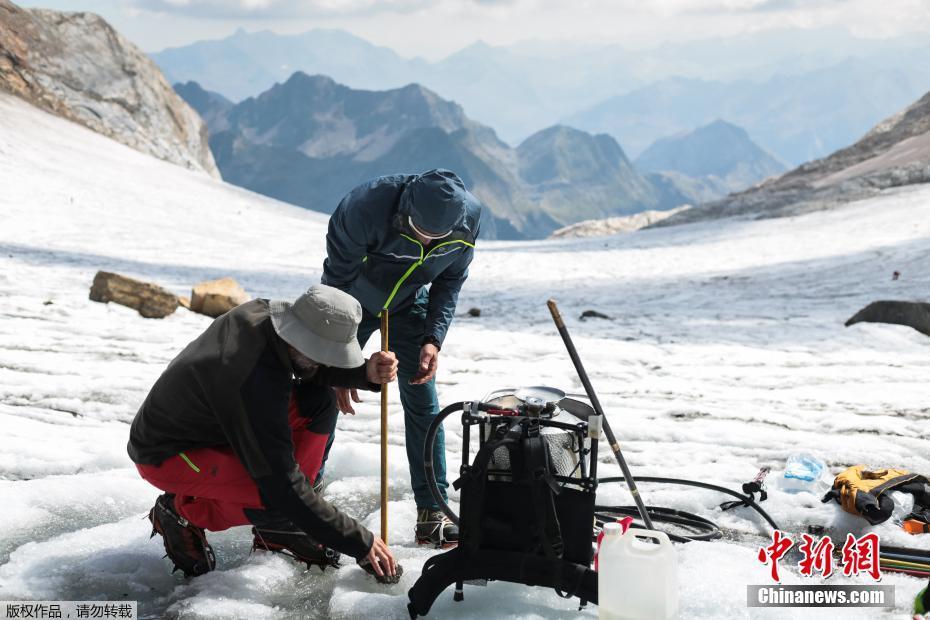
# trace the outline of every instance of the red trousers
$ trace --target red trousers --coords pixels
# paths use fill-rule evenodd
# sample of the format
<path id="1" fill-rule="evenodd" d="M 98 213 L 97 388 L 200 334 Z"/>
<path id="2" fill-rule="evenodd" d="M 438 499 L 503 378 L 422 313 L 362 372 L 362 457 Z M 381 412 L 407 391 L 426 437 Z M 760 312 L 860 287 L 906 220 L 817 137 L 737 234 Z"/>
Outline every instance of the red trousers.
<path id="1" fill-rule="evenodd" d="M 220 447 L 195 449 L 172 457 L 157 465 L 135 465 L 143 478 L 158 489 L 175 495 L 175 510 L 194 525 L 214 532 L 250 523 L 243 510 L 264 508 L 255 482 L 230 448 Z M 295 459 L 311 483 L 318 473 L 329 435 L 312 432 L 306 429 L 307 419 L 299 417 L 295 398 L 292 396 L 289 408 L 289 420 Z"/>

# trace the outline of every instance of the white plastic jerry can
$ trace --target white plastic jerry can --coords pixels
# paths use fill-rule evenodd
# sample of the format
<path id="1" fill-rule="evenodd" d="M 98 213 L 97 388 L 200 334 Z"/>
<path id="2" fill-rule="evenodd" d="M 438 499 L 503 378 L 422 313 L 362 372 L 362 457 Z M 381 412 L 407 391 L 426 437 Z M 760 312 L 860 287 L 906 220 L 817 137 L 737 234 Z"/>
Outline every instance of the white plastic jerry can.
<path id="1" fill-rule="evenodd" d="M 665 620 L 675 618 L 678 613 L 678 578 L 677 553 L 667 535 L 658 531 L 633 529 L 624 534 L 616 524 L 605 524 L 603 537 L 598 557 L 598 607 L 600 620 Z"/>

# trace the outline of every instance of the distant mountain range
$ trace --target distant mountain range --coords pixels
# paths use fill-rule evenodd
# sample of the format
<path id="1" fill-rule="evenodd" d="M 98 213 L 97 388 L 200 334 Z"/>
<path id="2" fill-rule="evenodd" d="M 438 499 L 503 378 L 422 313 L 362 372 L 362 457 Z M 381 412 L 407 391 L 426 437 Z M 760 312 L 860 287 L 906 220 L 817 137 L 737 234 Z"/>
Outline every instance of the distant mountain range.
<path id="1" fill-rule="evenodd" d="M 723 120 L 716 120 L 710 124 L 690 132 L 659 140 L 644 151 L 633 163 L 639 171 L 657 173 L 669 172 L 681 174 L 703 182 L 717 193 L 713 198 L 719 198 L 733 191 L 742 190 L 766 178 L 780 174 L 786 170 L 786 166 L 752 141 L 745 130 Z M 699 202 L 711 199 L 709 194 Z"/>
<path id="2" fill-rule="evenodd" d="M 485 235 L 499 238 L 543 237 L 558 228 L 579 220 L 635 213 L 649 208 L 678 206 L 661 204 L 657 190 L 633 168 L 617 141 L 607 135 L 593 135 L 563 126 L 553 126 L 529 137 L 515 149 L 500 141 L 492 129 L 468 119 L 461 107 L 416 84 L 385 91 L 353 90 L 326 77 L 298 73 L 258 96 L 234 105 L 192 83 L 178 85 L 176 90 L 210 122 L 210 144 L 224 180 L 270 196 L 322 212 L 331 212 L 349 189 L 372 177 L 400 172 L 420 172 L 438 166 L 457 171 L 494 214 L 484 222 Z"/>
<path id="3" fill-rule="evenodd" d="M 743 189 L 784 170 L 784 166 L 753 142 L 743 129 L 722 121 L 655 143 L 633 166 L 616 140 L 605 134 L 594 135 L 559 124 L 537 132 L 514 148 L 499 140 L 492 129 L 468 118 L 460 106 L 417 84 L 384 91 L 353 90 L 327 77 L 297 73 L 257 97 L 235 104 L 193 82 L 176 85 L 176 89 L 208 122 L 214 156 L 225 180 L 267 195 L 325 213 L 331 212 L 345 193 L 357 184 L 380 175 L 447 167 L 461 174 L 494 215 L 485 223 L 484 236 L 503 238 L 544 237 L 556 229 L 584 220 L 628 215 L 651 209 L 663 210 L 720 199 L 730 192 Z"/>
<path id="4" fill-rule="evenodd" d="M 561 123 L 595 133 L 609 133 L 634 157 L 656 140 L 723 118 L 745 128 L 758 144 L 790 165 L 825 155 L 854 141 L 879 120 L 918 97 L 930 82 L 930 47 L 920 38 L 902 40 L 858 39 L 843 31 L 794 29 L 705 41 L 657 43 L 653 49 L 635 51 L 616 45 L 572 44 L 543 41 L 500 47 L 478 42 L 441 60 L 408 59 L 343 31 L 317 30 L 295 35 L 241 31 L 221 40 L 201 42 L 152 54 L 172 82 L 193 81 L 234 101 L 257 95 L 296 72 L 327 75 L 352 88 L 382 90 L 418 83 L 463 106 L 472 119 L 495 128 L 503 140 L 514 146 L 539 129 Z"/>
<path id="5" fill-rule="evenodd" d="M 887 189 L 914 184 L 930 182 L 930 91 L 921 99 L 878 124 L 860 140 L 851 146 L 839 150 L 825 158 L 807 163 L 750 189 L 679 213 L 655 225 L 670 225 L 731 216 L 758 217 L 775 217 L 795 215 L 806 211 L 823 209 L 870 196 Z"/>
<path id="6" fill-rule="evenodd" d="M 499 140 L 492 129 L 467 117 L 462 107 L 417 84 L 381 91 L 351 89 L 328 78 L 297 73 L 258 96 L 236 103 L 193 82 L 169 86 L 155 64 L 95 14 L 21 9 L 6 0 L 0 0 L 0 57 L 13 61 L 0 64 L 0 88 L 143 152 L 226 179 L 241 186 L 319 211 L 330 212 L 352 186 L 378 175 L 446 167 L 457 170 L 490 209 L 484 223 L 484 236 L 505 238 L 544 237 L 557 228 L 582 220 L 634 214 L 649 209 L 666 209 L 721 195 L 708 190 L 704 179 L 692 179 L 672 170 L 640 175 L 614 138 L 556 125 L 535 133 L 514 148 Z"/>
<path id="7" fill-rule="evenodd" d="M 615 138 L 556 124 L 531 134 L 515 148 L 500 140 L 493 129 L 468 117 L 460 105 L 417 83 L 380 91 L 349 88 L 327 77 L 299 72 L 257 96 L 236 103 L 191 81 L 170 88 L 157 67 L 102 19 L 92 14 L 21 9 L 7 0 L 0 0 L 0 88 L 45 109 L 153 156 L 210 174 L 255 191 L 328 214 L 354 185 L 378 175 L 443 167 L 455 170 L 490 209 L 482 224 L 485 237 L 538 238 L 585 219 L 584 231 L 627 230 L 643 224 L 664 225 L 735 215 L 772 217 L 828 207 L 903 185 L 930 182 L 930 94 L 878 124 L 856 143 L 775 178 L 783 165 L 729 117 L 658 140 L 640 153 L 633 165 Z M 745 84 L 744 100 L 765 108 L 748 120 L 761 124 L 766 113 L 773 124 L 785 123 L 801 104 L 791 79 L 803 79 L 813 94 L 852 89 L 851 79 L 871 67 L 849 60 L 838 85 L 828 89 L 837 72 L 820 69 L 821 84 L 811 83 L 809 74 L 771 77 L 757 95 Z M 677 109 L 670 99 L 709 89 L 691 100 L 694 118 L 713 108 L 720 84 L 672 80 L 652 88 L 665 95 L 650 100 L 642 91 L 614 100 L 598 113 L 609 119 L 609 109 L 633 110 L 641 120 L 662 117 L 660 108 Z M 881 74 L 858 91 L 862 100 L 893 99 L 896 76 Z M 684 205 L 697 205 L 670 215 L 643 211 L 672 209 Z M 829 101 L 818 104 L 817 112 L 830 117 Z M 605 229 L 601 220 L 639 214 L 636 218 L 610 221 Z M 365 58 L 346 63 L 362 71 Z M 488 101 L 507 108 L 507 103 L 486 95 Z M 831 102 L 839 110 L 845 101 L 841 98 Z M 497 52 L 485 45 L 489 59 Z"/>
<path id="8" fill-rule="evenodd" d="M 211 131 L 215 133 L 227 129 L 225 115 L 234 105 L 230 100 L 217 93 L 205 90 L 193 81 L 186 84 L 175 84 L 174 89 L 176 93 L 198 112 Z"/>
<path id="9" fill-rule="evenodd" d="M 713 81 L 673 78 L 607 100 L 587 110 L 569 116 L 564 122 L 588 131 L 605 132 L 617 137 L 633 156 L 637 156 L 657 138 L 691 130 L 719 118 L 725 119 L 747 130 L 754 141 L 788 164 L 795 165 L 824 156 L 855 141 L 881 119 L 911 103 L 925 91 L 930 83 L 930 63 L 925 63 L 925 69 L 911 74 L 859 60 L 847 60 L 834 66 L 796 75 L 776 75 L 765 80 Z"/>

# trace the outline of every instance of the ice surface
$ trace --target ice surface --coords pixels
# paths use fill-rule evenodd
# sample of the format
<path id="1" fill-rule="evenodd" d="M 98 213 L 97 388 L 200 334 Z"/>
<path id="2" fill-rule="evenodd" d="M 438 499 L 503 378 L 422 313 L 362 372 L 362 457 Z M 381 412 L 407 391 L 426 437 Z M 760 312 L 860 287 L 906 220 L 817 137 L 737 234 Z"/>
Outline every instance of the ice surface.
<path id="1" fill-rule="evenodd" d="M 189 581 L 170 574 L 158 537 L 149 541 L 145 515 L 158 492 L 139 479 L 125 452 L 129 421 L 165 364 L 210 321 L 182 310 L 163 320 L 146 320 L 127 308 L 87 300 L 93 273 L 105 268 L 152 281 L 183 295 L 197 281 L 231 274 L 255 296 L 292 298 L 320 278 L 326 219 L 165 164 L 0 94 L 0 422 L 5 446 L 0 454 L 0 592 L 3 599 L 136 599 L 147 617 L 220 618 L 405 617 L 406 592 L 431 552 L 413 545 L 414 508 L 403 448 L 403 421 L 396 390 L 391 391 L 390 535 L 407 573 L 400 584 L 384 589 L 349 562 L 340 571 L 304 571 L 284 558 L 251 553 L 248 527 L 210 534 L 219 562 L 218 571 Z M 442 403 L 478 398 L 496 387 L 548 384 L 573 392 L 581 389 L 543 302 L 556 297 L 634 473 L 700 479 L 736 488 L 765 464 L 779 469 L 791 452 L 809 452 L 824 460 L 833 474 L 849 464 L 892 465 L 929 473 L 927 380 L 930 364 L 927 338 L 906 327 L 864 324 L 845 329 L 842 322 L 870 301 L 888 298 L 926 300 L 930 282 L 930 188 L 916 186 L 833 211 L 769 221 L 712 222 L 602 239 L 480 244 L 459 308 L 481 307 L 481 318 L 458 318 L 442 351 L 439 384 Z M 745 585 L 767 583 L 767 568 L 754 559 L 767 528 L 752 512 L 717 510 L 724 497 L 692 489 L 643 484 L 647 502 L 699 512 L 725 527 L 729 541 L 680 546 L 682 617 L 817 618 L 810 610 L 747 610 Z M 370 394 L 354 416 L 342 416 L 329 472 L 328 496 L 372 527 L 378 523 L 378 406 Z M 432 616 L 548 618 L 578 616 L 576 605 L 549 592 L 496 582 L 486 588 L 468 587 L 464 604 L 443 593 Z M 803 531 L 807 524 L 825 524 L 838 540 L 865 524 L 808 493 L 792 495 L 773 488 L 764 508 L 788 530 Z M 897 613 L 905 611 L 923 582 L 887 574 L 882 582 L 896 585 Z M 888 524 L 876 528 L 886 542 L 930 546 Z M 621 484 L 607 484 L 599 493 L 603 502 L 630 502 Z M 613 320 L 575 320 L 588 308 L 607 313 Z M 450 427 L 447 441 L 454 464 L 461 436 Z M 602 474 L 619 475 L 604 450 Z M 785 567 L 786 583 L 803 581 Z"/>

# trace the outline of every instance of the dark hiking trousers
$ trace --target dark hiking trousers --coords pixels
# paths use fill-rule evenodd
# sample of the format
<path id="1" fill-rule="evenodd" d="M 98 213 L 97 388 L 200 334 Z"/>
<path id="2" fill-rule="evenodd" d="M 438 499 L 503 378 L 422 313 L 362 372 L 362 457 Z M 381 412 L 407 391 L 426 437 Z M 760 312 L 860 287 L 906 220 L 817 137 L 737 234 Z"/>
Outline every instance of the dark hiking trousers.
<path id="1" fill-rule="evenodd" d="M 431 495 L 426 479 L 423 456 L 427 431 L 433 419 L 439 412 L 439 404 L 434 379 L 423 385 L 412 385 L 408 382 L 417 374 L 426 316 L 428 297 L 420 294 L 413 305 L 389 315 L 389 348 L 397 357 L 399 366 L 397 383 L 404 412 L 405 426 L 405 442 L 412 487 L 417 508 L 439 508 Z M 437 483 L 443 498 L 447 498 L 447 488 L 444 435 L 441 427 L 434 442 L 433 465 Z M 365 311 L 358 331 L 358 341 L 363 348 L 371 335 L 380 329 L 380 318 Z M 324 464 L 334 439 L 335 432 L 330 438 L 324 457 Z"/>

